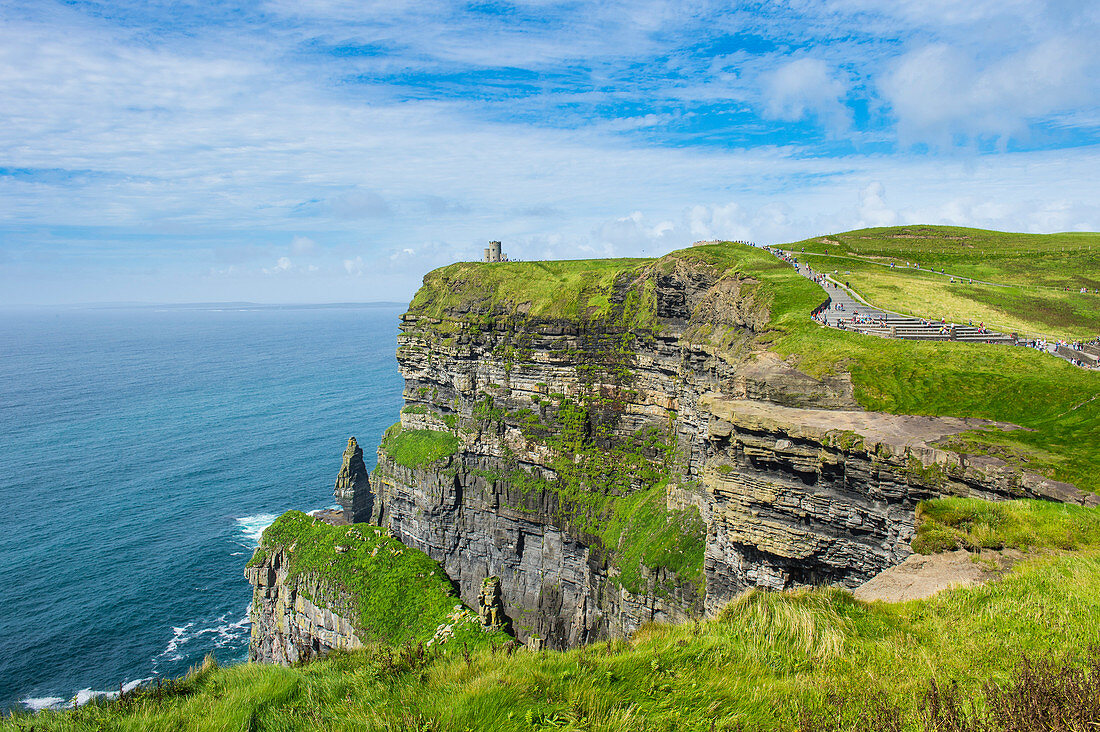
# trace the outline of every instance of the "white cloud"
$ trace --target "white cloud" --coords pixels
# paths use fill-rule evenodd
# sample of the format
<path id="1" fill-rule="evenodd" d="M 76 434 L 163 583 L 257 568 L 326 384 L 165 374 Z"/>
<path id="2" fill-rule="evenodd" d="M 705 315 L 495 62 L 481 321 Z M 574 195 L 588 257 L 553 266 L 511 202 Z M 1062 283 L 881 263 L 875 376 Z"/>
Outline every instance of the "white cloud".
<path id="1" fill-rule="evenodd" d="M 858 228 L 892 226 L 898 222 L 898 213 L 887 206 L 885 202 L 885 189 L 881 182 L 873 181 L 860 191 L 859 198 L 860 203 L 859 210 L 859 220 L 857 224 Z"/>
<path id="2" fill-rule="evenodd" d="M 647 223 L 642 212 L 634 211 L 629 215 L 605 222 L 593 232 L 593 244 L 584 244 L 577 247 L 587 255 L 612 256 L 621 253 L 639 254 L 644 253 L 649 255 L 660 254 L 676 246 L 676 226 L 671 220 L 662 220 L 651 224 Z"/>
<path id="3" fill-rule="evenodd" d="M 264 275 L 274 275 L 284 273 L 292 270 L 294 267 L 290 259 L 284 256 L 279 258 L 274 266 L 267 268 L 261 268 Z"/>
<path id="4" fill-rule="evenodd" d="M 317 245 L 315 241 L 307 237 L 301 236 L 296 236 L 292 239 L 291 246 L 291 252 L 296 255 L 300 256 L 313 254 L 317 250 Z"/>
<path id="5" fill-rule="evenodd" d="M 843 131 L 850 126 L 850 114 L 843 101 L 847 91 L 847 84 L 821 59 L 804 57 L 782 65 L 763 77 L 766 116 L 774 119 L 797 121 L 812 116 L 834 131 Z"/>
<path id="6" fill-rule="evenodd" d="M 1092 40 L 1084 42 L 1072 37 L 1051 38 L 1029 48 L 981 65 L 968 51 L 941 43 L 925 46 L 905 54 L 878 83 L 882 93 L 897 119 L 899 137 L 906 143 L 927 142 L 946 148 L 955 136 L 1007 138 L 1024 134 L 1029 122 L 1100 104 L 1100 89 L 1094 80 L 1100 69 Z"/>
<path id="7" fill-rule="evenodd" d="M 361 276 L 368 264 L 363 260 L 362 256 L 357 256 L 353 259 L 345 259 L 343 262 L 343 267 L 347 274 L 355 276 Z"/>

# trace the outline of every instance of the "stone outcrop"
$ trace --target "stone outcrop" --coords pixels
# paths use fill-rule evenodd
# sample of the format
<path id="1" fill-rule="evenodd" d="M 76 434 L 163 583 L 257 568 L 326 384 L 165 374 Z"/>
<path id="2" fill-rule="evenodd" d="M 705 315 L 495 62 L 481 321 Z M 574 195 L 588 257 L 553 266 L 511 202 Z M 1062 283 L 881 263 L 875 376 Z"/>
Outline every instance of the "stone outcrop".
<path id="1" fill-rule="evenodd" d="M 504 613 L 501 595 L 500 581 L 498 577 L 489 577 L 484 580 L 478 599 L 479 603 L 479 615 L 481 623 L 485 628 L 502 629 L 508 625 L 508 620 Z"/>
<path id="2" fill-rule="evenodd" d="M 351 611 L 350 601 L 338 590 L 314 576 L 300 576 L 288 581 L 286 552 L 276 551 L 266 555 L 263 562 L 245 569 L 245 576 L 253 586 L 253 603 L 250 610 L 251 632 L 249 661 L 287 665 L 321 656 L 334 649 L 351 650 L 364 646 L 347 616 Z"/>
<path id="3" fill-rule="evenodd" d="M 699 402 L 709 415 L 703 473 L 709 508 L 706 572 L 706 607 L 715 612 L 748 585 L 780 589 L 796 585 L 835 584 L 853 588 L 910 556 L 909 542 L 914 532 L 914 508 L 919 501 L 944 495 L 974 496 L 992 500 L 1025 497 L 1091 503 L 1097 499 L 1066 484 L 1019 472 L 992 458 L 962 456 L 933 446 L 936 441 L 965 430 L 994 425 L 984 420 L 899 415 L 841 410 L 802 409 L 728 398 L 710 392 Z"/>
<path id="4" fill-rule="evenodd" d="M 363 451 L 354 437 L 350 437 L 343 456 L 343 462 L 335 483 L 334 495 L 343 512 L 345 520 L 351 523 L 355 523 L 370 520 L 373 504 L 373 496 L 370 490 L 369 475 L 363 457 Z"/>
<path id="5" fill-rule="evenodd" d="M 614 284 L 610 310 L 599 318 L 546 318 L 481 302 L 448 306 L 438 318 L 423 306 L 436 295 L 422 291 L 401 323 L 398 358 L 405 381 L 402 429 L 452 433 L 461 442 L 455 454 L 424 464 L 399 464 L 382 447 L 372 480 L 372 519 L 442 564 L 468 605 L 476 606 L 485 578 L 499 577 L 502 608 L 519 639 L 561 648 L 631 632 L 646 621 L 676 621 L 715 611 L 747 586 L 782 587 L 824 583 L 854 587 L 909 556 L 917 502 L 937 495 L 972 495 L 990 498 L 1033 496 L 1085 501 L 1075 488 L 1019 472 L 992 458 L 971 459 L 934 446 L 936 441 L 986 422 L 871 414 L 859 411 L 849 374 L 815 377 L 767 350 L 768 303 L 754 280 L 679 260 Z M 633 315 L 639 291 L 651 293 L 650 320 L 639 324 Z M 658 498 L 647 506 L 657 528 L 639 522 L 638 496 Z"/>

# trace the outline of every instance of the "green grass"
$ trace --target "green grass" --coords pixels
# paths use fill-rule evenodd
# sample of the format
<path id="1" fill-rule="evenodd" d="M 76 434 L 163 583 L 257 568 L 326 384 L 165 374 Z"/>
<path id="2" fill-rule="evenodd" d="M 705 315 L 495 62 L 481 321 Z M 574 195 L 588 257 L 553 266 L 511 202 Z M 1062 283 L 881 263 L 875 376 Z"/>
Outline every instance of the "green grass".
<path id="1" fill-rule="evenodd" d="M 411 468 L 420 467 L 457 453 L 460 443 L 459 439 L 452 433 L 426 429 L 404 430 L 399 423 L 390 427 L 386 432 L 380 446 L 382 450 L 400 465 Z"/>
<path id="2" fill-rule="evenodd" d="M 958 227 L 920 225 L 859 230 L 810 239 L 784 246 L 798 252 L 804 247 L 809 252 L 858 257 L 885 263 L 894 262 L 900 265 L 910 262 L 970 278 L 991 282 L 1037 288 L 1100 288 L 1100 233 L 1022 234 Z"/>
<path id="3" fill-rule="evenodd" d="M 663 569 L 672 573 L 678 583 L 692 583 L 701 598 L 704 587 L 703 563 L 706 537 L 706 526 L 695 508 L 671 511 L 666 506 L 667 489 L 663 484 L 613 500 L 610 513 L 590 528 L 614 552 L 613 563 L 620 571 L 618 583 L 635 594 L 648 590 L 643 575 L 643 567 L 653 570 Z M 663 594 L 673 589 L 654 582 L 653 592 Z"/>
<path id="4" fill-rule="evenodd" d="M 1100 509 L 1031 500 L 991 503 L 977 499 L 961 498 L 942 498 L 921 503 L 917 509 L 918 531 L 912 543 L 914 551 L 926 554 L 958 549 L 978 550 L 984 548 L 996 549 L 1011 548 L 1019 549 L 1048 548 L 1071 550 L 1100 547 Z"/>
<path id="5" fill-rule="evenodd" d="M 47 713 L 4 720 L 0 728 L 48 730 L 365 730 L 588 730 L 595 732 L 794 729 L 801 710 L 836 715 L 836 699 L 860 701 L 877 695 L 901 706 L 906 730 L 917 728 L 917 703 L 932 679 L 970 691 L 1011 678 L 1022 654 L 1080 661 L 1100 637 L 1100 553 L 1090 551 L 1037 555 L 1019 564 L 1006 577 L 989 585 L 946 591 L 926 600 L 894 605 L 858 602 L 847 592 L 828 589 L 780 593 L 750 591 L 731 604 L 717 619 L 675 626 L 649 624 L 629 640 L 600 643 L 566 652 L 476 650 L 468 656 L 395 663 L 392 650 L 374 648 L 292 668 L 246 665 L 200 672 L 177 695 L 161 700 L 139 697 L 126 704 L 91 705 L 74 713 Z"/>
<path id="6" fill-rule="evenodd" d="M 525 312 L 529 316 L 550 319 L 568 319 L 597 317 L 609 311 L 608 294 L 616 278 L 650 261 L 645 259 L 610 259 L 606 260 L 577 260 L 515 263 L 458 263 L 431 272 L 424 278 L 424 286 L 413 299 L 408 311 L 424 316 L 441 318 L 458 309 L 469 309 L 476 313 L 490 315 L 495 312 Z"/>
<path id="7" fill-rule="evenodd" d="M 430 640 L 439 624 L 451 622 L 446 618 L 461 601 L 454 593 L 451 582 L 439 564 L 422 552 L 403 545 L 380 527 L 364 524 L 335 527 L 297 511 L 287 511 L 265 530 L 261 542 L 249 564 L 254 567 L 275 551 L 282 550 L 289 554 L 288 583 L 301 576 L 315 577 L 350 596 L 355 612 L 349 619 L 363 642 L 376 641 L 391 645 Z M 503 634 L 483 631 L 477 622 L 456 624 L 452 647 L 475 647 L 508 640 Z M 326 606 L 322 598 L 310 598 L 320 606 Z M 338 552 L 336 546 L 348 547 L 346 551 Z"/>
<path id="8" fill-rule="evenodd" d="M 891 269 L 874 260 L 850 257 L 838 258 L 798 253 L 799 258 L 818 271 L 832 273 L 838 281 L 847 282 L 872 305 L 914 316 L 965 323 L 972 320 L 975 325 L 983 322 L 993 330 L 1050 339 L 1091 339 L 1100 334 L 1100 295 L 1014 285 L 999 286 L 968 282 L 941 275 L 901 268 Z"/>

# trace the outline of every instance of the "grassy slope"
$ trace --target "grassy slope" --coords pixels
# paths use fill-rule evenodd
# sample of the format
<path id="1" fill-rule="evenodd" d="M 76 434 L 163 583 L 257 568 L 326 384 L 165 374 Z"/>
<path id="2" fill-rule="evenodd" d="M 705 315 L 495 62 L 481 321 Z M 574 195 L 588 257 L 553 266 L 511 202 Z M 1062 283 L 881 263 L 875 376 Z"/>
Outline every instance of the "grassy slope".
<path id="1" fill-rule="evenodd" d="M 786 593 L 748 592 L 714 620 L 677 626 L 647 625 L 632 640 L 597 644 L 564 653 L 478 650 L 468 656 L 423 660 L 382 649 L 337 656 L 296 669 L 245 665 L 200 673 L 181 686 L 181 695 L 168 700 L 138 699 L 127 705 L 92 706 L 75 713 L 37 715 L 34 729 L 253 729 L 524 730 L 539 729 L 640 730 L 777 729 L 795 724 L 799 709 L 833 710 L 832 697 L 859 702 L 876 693 L 901 706 L 909 722 L 930 679 L 957 681 L 965 691 L 1010 678 L 1021 655 L 1081 658 L 1089 646 L 1100 642 L 1100 537 L 1096 509 L 1074 509 L 1063 519 L 1079 540 L 1080 552 L 1035 551 L 1005 578 L 985 586 L 944 592 L 930 599 L 894 605 L 860 603 L 843 591 L 825 589 Z M 949 525 L 963 525 L 945 514 L 973 517 L 975 506 L 955 500 L 934 510 Z M 1023 502 L 1008 511 L 1023 515 L 1033 510 Z"/>
<path id="2" fill-rule="evenodd" d="M 257 565 L 271 552 L 293 546 L 288 571 L 289 578 L 307 574 L 321 577 L 329 585 L 341 588 L 355 599 L 357 614 L 349 619 L 356 627 L 362 640 L 371 640 L 397 645 L 431 639 L 438 625 L 450 622 L 447 617 L 461 601 L 454 593 L 450 580 L 437 562 L 418 550 L 406 547 L 379 527 L 366 524 L 335 527 L 297 511 L 288 511 L 267 528 L 249 566 Z M 448 643 L 457 647 L 464 644 L 474 647 L 508 640 L 503 634 L 483 632 L 477 624 L 461 623 L 455 627 L 455 638 Z M 337 552 L 336 545 L 349 547 L 347 551 Z"/>
<path id="3" fill-rule="evenodd" d="M 387 429 L 380 447 L 398 464 L 407 467 L 416 468 L 454 454 L 459 449 L 460 440 L 451 433 L 424 429 L 405 430 L 399 422 Z"/>
<path id="4" fill-rule="evenodd" d="M 1100 294 L 1079 294 L 1079 288 L 1100 289 L 1100 234 L 1027 235 L 950 227 L 913 226 L 862 230 L 812 239 L 789 246 L 818 271 L 837 271 L 840 279 L 848 282 L 873 304 L 922 317 L 981 322 L 1006 332 L 1018 332 L 1050 338 L 1087 339 L 1100 335 Z M 952 283 L 949 277 L 902 268 L 909 262 L 998 285 Z M 897 270 L 882 265 L 897 263 Z"/>
<path id="5" fill-rule="evenodd" d="M 458 263 L 430 272 L 424 279 L 425 287 L 418 292 L 410 305 L 410 311 L 435 317 L 442 317 L 450 307 L 474 305 L 486 310 L 495 306 L 511 311 L 524 303 L 531 303 L 529 315 L 542 318 L 567 319 L 596 315 L 606 311 L 608 303 L 606 296 L 615 278 L 625 271 L 631 271 L 651 261 L 646 259 L 601 259 L 534 262 L 474 263 Z"/>
<path id="6" fill-rule="evenodd" d="M 978 499 L 942 498 L 921 503 L 917 509 L 918 530 L 912 545 L 914 551 L 927 554 L 958 549 L 972 550 L 1013 548 L 1025 551 L 1035 547 L 1068 550 L 1095 548 L 1100 540 L 1100 512 L 1093 508 L 1031 500 L 993 503 Z"/>

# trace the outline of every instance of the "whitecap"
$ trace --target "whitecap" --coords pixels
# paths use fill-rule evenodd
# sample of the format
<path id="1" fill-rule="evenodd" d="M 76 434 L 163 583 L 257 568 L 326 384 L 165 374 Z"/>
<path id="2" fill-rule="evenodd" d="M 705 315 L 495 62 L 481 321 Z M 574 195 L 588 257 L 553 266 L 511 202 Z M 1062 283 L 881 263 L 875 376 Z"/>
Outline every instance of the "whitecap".
<path id="1" fill-rule="evenodd" d="M 195 629 L 196 622 L 191 622 L 181 627 L 172 627 L 173 634 L 164 651 L 154 658 L 154 669 L 163 661 L 172 662 L 186 658 L 182 647 L 197 639 L 212 637 L 214 649 L 220 649 L 237 643 L 248 636 L 251 628 L 250 605 L 246 605 L 243 615 L 234 620 L 229 612 L 224 613 L 215 619 L 208 626 Z"/>
<path id="2" fill-rule="evenodd" d="M 237 518 L 235 520 L 238 526 L 239 531 L 250 541 L 252 547 L 258 546 L 264 530 L 273 523 L 278 516 L 275 514 L 264 513 L 255 515 Z"/>
<path id="3" fill-rule="evenodd" d="M 21 704 L 36 712 L 48 709 L 57 709 L 65 706 L 65 700 L 60 697 L 40 697 L 36 698 L 27 698 L 20 700 Z"/>
<path id="4" fill-rule="evenodd" d="M 120 695 L 118 690 L 101 691 L 86 688 L 79 691 L 67 701 L 61 697 L 50 697 L 28 698 L 21 700 L 22 704 L 33 711 L 54 710 L 80 706 L 97 699 L 115 699 Z M 148 677 L 122 683 L 122 693 L 129 693 L 141 685 L 152 680 L 152 677 Z"/>
<path id="5" fill-rule="evenodd" d="M 181 660 L 184 656 L 177 652 L 180 646 L 190 641 L 192 636 L 188 632 L 195 624 L 193 621 L 183 626 L 173 626 L 173 636 L 169 641 L 166 648 L 154 660 L 154 664 L 157 660 L 164 659 L 171 661 Z"/>

